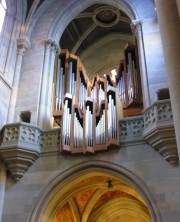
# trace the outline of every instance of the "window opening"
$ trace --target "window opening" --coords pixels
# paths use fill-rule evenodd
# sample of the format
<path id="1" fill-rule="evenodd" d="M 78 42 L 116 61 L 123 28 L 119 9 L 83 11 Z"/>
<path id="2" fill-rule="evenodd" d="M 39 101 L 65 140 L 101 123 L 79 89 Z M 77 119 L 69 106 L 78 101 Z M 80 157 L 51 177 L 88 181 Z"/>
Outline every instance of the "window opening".
<path id="1" fill-rule="evenodd" d="M 20 121 L 23 122 L 30 123 L 31 116 L 31 112 L 29 111 L 22 111 L 19 116 L 20 116 Z"/>

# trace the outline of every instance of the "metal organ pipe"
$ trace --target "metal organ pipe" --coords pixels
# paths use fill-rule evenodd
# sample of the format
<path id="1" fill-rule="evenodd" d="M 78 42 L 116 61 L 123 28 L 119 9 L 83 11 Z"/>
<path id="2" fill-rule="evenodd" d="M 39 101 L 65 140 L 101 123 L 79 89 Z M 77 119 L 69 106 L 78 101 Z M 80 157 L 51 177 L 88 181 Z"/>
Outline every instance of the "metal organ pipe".
<path id="1" fill-rule="evenodd" d="M 59 65 L 60 61 L 59 59 L 58 61 L 58 69 L 56 79 L 56 95 L 55 106 L 55 110 L 59 109 L 58 108 L 58 99 L 59 85 L 59 67 L 61 67 L 60 63 Z"/>
<path id="2" fill-rule="evenodd" d="M 62 103 L 64 88 L 64 77 L 63 73 L 64 69 L 61 66 L 61 59 L 59 59 L 58 62 L 58 68 L 56 82 L 56 97 L 55 106 L 55 110 L 61 110 L 62 108 Z"/>
<path id="3" fill-rule="evenodd" d="M 60 111 L 62 108 L 63 97 L 64 87 L 64 81 L 63 68 L 61 68 L 60 71 L 59 86 L 58 98 L 59 102 L 58 100 L 59 105 L 58 108 Z"/>
<path id="4" fill-rule="evenodd" d="M 76 73 L 73 72 L 73 63 L 71 60 L 69 63 L 68 75 L 67 82 L 67 92 L 74 96 L 75 96 L 76 92 Z"/>
<path id="5" fill-rule="evenodd" d="M 63 119 L 62 131 L 63 137 L 63 144 L 66 145 L 70 145 L 70 137 L 71 121 L 71 117 L 70 108 L 68 108 L 68 100 L 65 100 L 64 108 Z"/>
<path id="6" fill-rule="evenodd" d="M 128 53 L 128 61 L 129 65 L 128 63 L 127 68 L 128 73 L 127 71 L 128 86 L 128 96 L 130 100 L 133 96 L 133 92 L 132 87 L 133 85 L 132 80 L 133 82 L 132 70 L 131 55 L 132 54 Z"/>
<path id="7" fill-rule="evenodd" d="M 97 145 L 101 145 L 105 143 L 105 111 L 103 108 L 102 112 L 102 116 L 101 114 L 99 121 L 96 126 L 96 143 Z"/>
<path id="8" fill-rule="evenodd" d="M 116 108 L 115 102 L 111 94 L 110 96 L 109 94 L 108 99 L 108 111 L 107 109 L 108 115 L 108 138 L 111 139 L 117 139 L 117 123 Z"/>
<path id="9" fill-rule="evenodd" d="M 108 136 L 109 140 L 111 137 L 112 123 L 111 115 L 112 117 L 111 108 L 111 101 L 112 103 L 111 95 L 109 95 L 108 98 L 109 98 L 108 105 Z"/>
<path id="10" fill-rule="evenodd" d="M 80 123 L 76 114 L 75 112 L 74 114 L 74 146 L 75 148 L 80 147 L 82 147 L 83 139 L 83 129 Z"/>
<path id="11" fill-rule="evenodd" d="M 101 84 L 98 86 L 100 87 L 99 90 L 99 101 L 105 100 L 104 99 L 104 91 Z"/>
<path id="12" fill-rule="evenodd" d="M 93 121 L 91 110 L 90 112 L 90 108 L 91 107 L 87 106 L 86 111 L 86 127 L 85 131 L 87 132 L 85 132 L 86 138 L 86 145 L 92 147 L 93 147 L 93 124 L 92 119 Z"/>
<path id="13" fill-rule="evenodd" d="M 123 70 L 119 79 L 119 82 L 118 82 L 116 87 L 118 91 L 118 93 L 123 104 L 126 104 L 126 101 L 125 88 L 124 73 L 124 72 Z"/>
<path id="14" fill-rule="evenodd" d="M 97 101 L 97 94 L 96 87 L 94 85 L 91 91 L 91 98 L 96 101 Z"/>
<path id="15" fill-rule="evenodd" d="M 82 79 L 80 77 L 80 84 L 79 99 L 79 104 L 81 109 L 83 110 L 84 108 L 84 101 L 86 100 L 87 90 L 85 85 L 84 84 Z"/>

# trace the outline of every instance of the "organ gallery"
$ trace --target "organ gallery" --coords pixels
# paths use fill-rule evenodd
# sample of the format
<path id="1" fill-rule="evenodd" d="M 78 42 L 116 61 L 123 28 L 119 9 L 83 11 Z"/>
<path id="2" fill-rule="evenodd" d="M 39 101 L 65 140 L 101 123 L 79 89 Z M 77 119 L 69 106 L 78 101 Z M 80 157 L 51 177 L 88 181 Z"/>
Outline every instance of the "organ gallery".
<path id="1" fill-rule="evenodd" d="M 112 147 L 119 147 L 119 140 L 120 134 L 119 123 L 119 119 L 123 117 L 123 110 L 136 106 L 142 105 L 142 99 L 140 77 L 136 49 L 134 45 L 127 44 L 124 48 L 124 59 L 120 61 L 117 75 L 113 77 L 110 73 L 104 74 L 104 77 L 95 74 L 92 79 L 89 79 L 85 69 L 79 57 L 72 54 L 67 50 L 61 50 L 61 52 L 56 59 L 54 81 L 53 106 L 53 116 L 55 121 L 61 128 L 61 152 L 82 153 L 93 153 L 97 151 L 105 150 Z"/>

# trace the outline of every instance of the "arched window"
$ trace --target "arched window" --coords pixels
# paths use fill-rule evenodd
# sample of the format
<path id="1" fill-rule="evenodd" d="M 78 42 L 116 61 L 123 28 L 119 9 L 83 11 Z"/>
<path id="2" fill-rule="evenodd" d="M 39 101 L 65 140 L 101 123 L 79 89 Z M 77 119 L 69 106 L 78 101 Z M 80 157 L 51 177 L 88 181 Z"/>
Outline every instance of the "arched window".
<path id="1" fill-rule="evenodd" d="M 6 12 L 7 5 L 6 7 L 6 1 L 4 0 L 0 0 L 0 33 L 1 33 L 3 25 Z"/>

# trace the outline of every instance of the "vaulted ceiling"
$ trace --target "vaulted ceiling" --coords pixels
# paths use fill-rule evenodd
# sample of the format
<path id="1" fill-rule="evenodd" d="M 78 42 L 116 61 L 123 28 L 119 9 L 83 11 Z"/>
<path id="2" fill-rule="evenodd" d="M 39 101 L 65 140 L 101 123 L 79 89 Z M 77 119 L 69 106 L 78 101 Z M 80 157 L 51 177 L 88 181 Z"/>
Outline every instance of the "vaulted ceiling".
<path id="1" fill-rule="evenodd" d="M 54 211 L 52 215 L 52 222 L 73 222 L 77 221 L 86 222 L 122 222 L 126 221 L 131 222 L 150 222 L 151 218 L 147 207 L 144 201 L 135 189 L 122 180 L 99 174 L 99 175 L 86 177 L 86 175 L 80 179 L 80 181 L 76 183 L 72 183 L 71 187 L 66 192 L 62 194 L 62 198 L 59 202 L 59 205 L 54 207 Z"/>
<path id="2" fill-rule="evenodd" d="M 111 33 L 119 33 L 124 34 L 131 35 L 130 23 L 130 19 L 121 11 L 111 6 L 99 4 L 95 4 L 82 12 L 74 19 L 70 23 L 65 30 L 60 43 L 62 48 L 67 48 L 74 54 L 80 55 L 83 51 L 88 49 L 91 45 Z"/>
<path id="3" fill-rule="evenodd" d="M 61 48 L 67 49 L 74 54 L 78 55 L 81 59 L 89 75 L 89 77 L 94 74 L 97 73 L 101 75 L 105 73 L 109 73 L 112 69 L 117 68 L 120 61 L 123 57 L 123 49 L 124 45 L 128 42 L 133 43 L 135 38 L 132 35 L 131 27 L 130 26 L 131 22 L 128 16 L 122 11 L 109 5 L 95 4 L 80 13 L 77 17 L 72 20 L 66 28 L 61 38 L 60 43 Z"/>
<path id="4" fill-rule="evenodd" d="M 123 58 L 123 49 L 126 43 L 131 43 L 135 44 L 135 40 L 130 27 L 131 21 L 127 15 L 122 11 L 116 8 L 109 5 L 99 4 L 94 4 L 83 11 L 76 17 L 71 19 L 73 20 L 69 24 L 65 29 L 63 34 L 60 40 L 60 45 L 61 49 L 68 49 L 70 52 L 79 56 L 85 67 L 87 71 L 89 78 L 94 74 L 99 73 L 97 74 L 102 75 L 105 73 L 110 73 L 112 69 L 117 69 L 120 62 Z M 27 0 L 27 15 L 34 2 L 36 1 L 37 8 L 41 6 L 45 0 L 31 0 Z"/>

